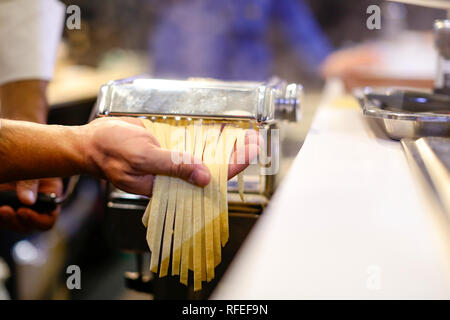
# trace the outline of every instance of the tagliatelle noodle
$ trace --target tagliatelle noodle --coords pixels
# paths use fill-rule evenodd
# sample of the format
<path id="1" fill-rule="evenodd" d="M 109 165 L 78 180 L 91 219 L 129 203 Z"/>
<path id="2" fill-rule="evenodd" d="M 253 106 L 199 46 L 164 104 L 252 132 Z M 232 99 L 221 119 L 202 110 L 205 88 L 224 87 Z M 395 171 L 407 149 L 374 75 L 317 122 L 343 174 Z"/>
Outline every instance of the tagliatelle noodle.
<path id="1" fill-rule="evenodd" d="M 146 209 L 142 218 L 142 222 L 145 227 L 148 227 L 148 224 L 150 216 L 150 209 L 151 207 L 150 202 Z M 153 127 L 153 123 L 148 119 L 141 119 L 144 126 L 153 136 L 154 134 Z M 151 200 L 150 201 L 151 203 Z"/>
<path id="2" fill-rule="evenodd" d="M 191 184 L 185 183 L 184 198 L 185 196 L 185 204 L 183 216 L 184 216 L 183 223 L 183 232 L 181 265 L 180 276 L 180 282 L 188 286 L 188 275 L 189 267 L 192 263 L 193 257 L 191 247 L 192 249 L 192 237 L 193 219 L 192 215 L 193 205 L 193 188 L 194 188 Z M 186 136 L 185 140 L 186 144 L 186 153 L 193 154 L 195 143 L 194 126 L 193 124 L 189 124 L 186 129 Z"/>
<path id="3" fill-rule="evenodd" d="M 203 263 L 202 258 L 203 251 L 202 244 L 202 206 L 202 199 L 203 189 L 194 186 L 193 195 L 193 258 L 194 280 L 194 291 L 200 290 L 202 286 L 202 281 L 203 277 L 202 272 L 202 267 Z M 195 139 L 195 144 L 194 157 L 198 159 L 202 159 L 204 146 L 204 139 L 206 139 L 206 134 L 203 134 L 202 125 L 194 125 Z"/>
<path id="4" fill-rule="evenodd" d="M 152 197 L 151 208 L 152 213 L 150 215 L 149 225 L 154 225 L 153 235 L 147 240 L 151 242 L 149 246 L 152 250 L 150 264 L 150 271 L 157 273 L 158 268 L 164 222 L 168 201 L 169 177 L 165 176 L 157 175 L 154 181 L 154 192 Z M 163 123 L 155 123 L 154 129 L 157 138 L 162 148 L 167 148 L 166 137 L 170 135 L 170 125 Z"/>
<path id="5" fill-rule="evenodd" d="M 169 177 L 169 187 L 168 191 L 169 195 L 165 221 L 162 250 L 160 272 L 159 276 L 163 277 L 167 275 L 169 266 L 171 249 L 173 233 L 175 214 L 175 210 L 177 201 L 177 195 L 179 183 L 181 182 L 181 179 L 173 177 Z M 181 137 L 176 130 L 176 127 L 172 127 L 172 130 L 170 130 L 170 135 L 166 137 L 167 139 L 167 147 L 172 150 L 176 150 L 180 149 L 179 145 L 181 145 L 184 141 L 184 136 L 182 140 Z M 171 159 L 174 161 L 180 161 L 183 159 Z"/>
<path id="6" fill-rule="evenodd" d="M 241 172 L 237 175 L 238 185 L 238 191 L 242 202 L 245 202 L 244 193 L 244 176 L 243 172 Z M 245 146 L 245 131 L 241 130 L 238 130 L 237 132 L 236 145 L 236 149 L 244 148 Z M 245 162 L 245 152 L 238 155 L 237 156 L 237 164 L 241 164 Z M 244 150 L 246 149 L 241 149 Z"/>
<path id="7" fill-rule="evenodd" d="M 225 126 L 225 127 L 222 133 L 223 145 L 224 149 L 223 153 L 223 157 L 220 166 L 220 171 L 219 176 L 220 180 L 219 184 L 220 196 L 220 224 L 221 240 L 222 248 L 228 242 L 229 234 L 228 209 L 227 192 L 228 170 L 228 166 L 234 145 L 235 145 L 237 132 L 237 128 L 230 126 Z"/>
<path id="8" fill-rule="evenodd" d="M 211 125 L 207 127 L 207 135 L 203 157 L 203 161 L 211 172 L 211 181 L 204 189 L 204 197 L 203 201 L 204 213 L 205 249 L 206 259 L 206 279 L 209 283 L 214 277 L 215 259 L 213 215 L 216 204 L 214 201 L 214 196 L 215 186 L 218 185 L 218 178 L 215 169 L 215 151 L 217 147 L 217 143 L 220 136 L 220 125 Z"/>
<path id="9" fill-rule="evenodd" d="M 193 270 L 194 278 L 194 292 L 202 289 L 202 281 L 211 281 L 215 275 L 215 267 L 221 262 L 221 245 L 225 246 L 229 236 L 227 192 L 228 168 L 232 152 L 234 147 L 243 148 L 245 139 L 245 128 L 225 125 L 221 131 L 222 125 L 199 122 L 194 124 L 181 121 L 153 122 L 146 119 L 142 121 L 147 130 L 153 134 L 159 142 L 162 148 L 169 149 L 193 155 L 196 159 L 201 159 L 211 172 L 211 182 L 204 188 L 194 186 L 178 178 L 157 175 L 154 181 L 152 198 L 142 218 L 143 224 L 147 226 L 147 240 L 151 253 L 150 270 L 155 273 L 159 270 L 159 277 L 167 276 L 170 261 L 172 258 L 172 275 L 180 275 L 180 282 L 188 286 L 189 270 Z M 171 134 L 181 129 L 173 140 Z M 239 177 L 239 192 L 243 191 Z"/>
<path id="10" fill-rule="evenodd" d="M 213 233 L 214 267 L 216 267 L 221 261 L 221 224 L 220 219 L 221 205 L 220 182 L 221 184 L 220 172 L 221 164 L 223 163 L 225 144 L 224 145 L 223 131 L 224 127 L 222 127 L 215 149 L 214 160 L 212 168 L 212 176 L 215 178 L 212 182 L 212 187 L 213 195 L 212 199 L 213 217 Z M 226 188 L 226 184 L 227 180 L 225 180 L 225 196 L 227 192 Z M 227 201 L 226 196 L 224 201 Z"/>
<path id="11" fill-rule="evenodd" d="M 184 220 L 185 207 L 186 199 L 185 195 L 187 190 L 187 184 L 184 180 L 179 180 L 177 188 L 177 202 L 175 216 L 175 221 L 174 236 L 172 254 L 172 275 L 180 275 L 180 267 L 182 248 Z M 177 150 L 184 153 L 186 150 L 186 129 L 183 125 L 183 127 L 179 128 L 185 132 L 180 132 L 180 136 L 178 142 L 178 146 Z M 186 159 L 182 159 L 183 161 Z"/>

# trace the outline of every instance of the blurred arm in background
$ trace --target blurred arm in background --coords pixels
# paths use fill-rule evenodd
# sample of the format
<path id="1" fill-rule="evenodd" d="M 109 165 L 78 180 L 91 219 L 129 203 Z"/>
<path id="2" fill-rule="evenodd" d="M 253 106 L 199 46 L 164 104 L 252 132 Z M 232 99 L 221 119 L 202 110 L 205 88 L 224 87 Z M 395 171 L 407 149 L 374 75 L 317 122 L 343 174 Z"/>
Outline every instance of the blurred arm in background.
<path id="1" fill-rule="evenodd" d="M 56 0 L 0 0 L 0 117 L 5 118 L 43 123 L 47 122 L 48 105 L 46 95 L 47 86 L 53 74 L 56 53 L 63 27 L 65 12 L 64 5 Z M 30 180 L 0 185 L 0 189 L 16 189 L 19 199 L 25 204 L 32 205 L 35 201 L 37 192 L 55 193 L 59 195 L 62 191 L 62 180 L 58 179 Z M 45 215 L 38 215 L 27 210 L 25 216 L 29 213 L 27 227 L 42 229 L 43 221 L 50 221 L 52 226 L 55 221 L 59 212 L 59 209 Z M 5 207 L 0 205 L 0 215 L 11 212 L 13 208 Z"/>
<path id="2" fill-rule="evenodd" d="M 350 92 L 354 87 L 374 86 L 398 86 L 428 88 L 433 86 L 435 56 L 430 28 L 433 24 L 434 19 L 439 16 L 439 12 L 402 4 L 384 1 L 373 1 L 365 0 L 354 6 L 353 13 L 347 20 L 349 21 L 344 29 L 350 41 L 344 43 L 347 48 L 342 49 L 330 55 L 321 66 L 321 75 L 326 78 L 340 78 Z M 366 25 L 369 14 L 365 14 L 366 8 L 376 3 L 381 9 L 380 13 L 381 21 L 380 29 L 369 30 Z M 352 34 L 365 35 L 356 39 L 351 40 Z M 416 61 L 421 61 L 420 65 Z"/>
<path id="3" fill-rule="evenodd" d="M 371 83 L 365 83 L 365 79 L 366 73 L 363 68 L 381 65 L 381 59 L 380 55 L 374 47 L 369 45 L 363 45 L 358 47 L 338 50 L 327 57 L 320 67 L 320 74 L 325 78 L 340 78 L 344 83 L 347 89 L 350 90 L 361 85 L 367 85 Z"/>
<path id="4" fill-rule="evenodd" d="M 155 76 L 173 78 L 202 77 L 210 77 L 228 80 L 244 80 L 265 81 L 279 70 L 274 70 L 274 52 L 280 48 L 270 48 L 269 34 L 272 20 L 277 22 L 299 61 L 305 68 L 307 74 L 321 74 L 326 77 L 345 75 L 352 75 L 353 71 L 362 64 L 371 63 L 375 60 L 371 52 L 349 51 L 333 53 L 334 49 L 305 0 L 285 0 L 281 1 L 267 0 L 232 0 L 228 1 L 212 0 L 208 1 L 193 0 L 169 2 L 161 10 L 159 19 L 150 42 Z"/>
<path id="5" fill-rule="evenodd" d="M 333 49 L 326 35 L 322 30 L 309 6 L 302 0 L 286 0 L 274 2 L 273 7 L 276 13 L 289 42 L 297 55 L 304 63 L 303 64 L 308 67 L 308 72 L 317 73 L 320 66 L 327 56 L 332 53 Z"/>
<path id="6" fill-rule="evenodd" d="M 210 77 L 228 80 L 251 80 L 264 81 L 273 75 L 273 54 L 276 49 L 270 47 L 269 35 L 272 20 L 278 21 L 297 55 L 304 65 L 316 73 L 320 64 L 332 50 L 327 38 L 322 31 L 308 5 L 302 0 L 232 0 L 228 1 L 214 0 L 207 1 L 194 0 L 169 3 L 162 11 L 151 42 L 151 51 L 153 55 L 155 76 L 180 78 L 193 77 Z"/>

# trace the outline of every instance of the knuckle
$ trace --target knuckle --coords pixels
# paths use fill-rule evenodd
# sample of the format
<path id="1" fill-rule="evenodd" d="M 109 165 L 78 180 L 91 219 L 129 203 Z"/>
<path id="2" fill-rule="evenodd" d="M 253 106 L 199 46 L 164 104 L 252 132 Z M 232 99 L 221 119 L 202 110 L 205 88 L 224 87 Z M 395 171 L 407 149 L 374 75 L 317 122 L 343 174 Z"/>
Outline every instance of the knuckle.
<path id="1" fill-rule="evenodd" d="M 140 168 L 145 164 L 146 160 L 146 155 L 141 152 L 136 152 L 131 156 L 130 161 L 131 166 L 135 169 Z"/>
<path id="2" fill-rule="evenodd" d="M 178 164 L 172 161 L 171 160 L 170 169 L 170 173 L 172 176 L 181 177 L 183 176 L 183 168 L 181 164 Z"/>

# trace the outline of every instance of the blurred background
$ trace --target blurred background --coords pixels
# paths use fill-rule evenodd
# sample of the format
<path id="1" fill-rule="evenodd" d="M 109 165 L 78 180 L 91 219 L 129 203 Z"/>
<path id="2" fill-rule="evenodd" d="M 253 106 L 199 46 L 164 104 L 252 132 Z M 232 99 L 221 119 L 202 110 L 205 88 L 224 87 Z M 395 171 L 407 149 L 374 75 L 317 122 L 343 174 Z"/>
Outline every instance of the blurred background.
<path id="1" fill-rule="evenodd" d="M 281 137 L 285 147 L 280 180 L 299 150 L 308 130 L 326 78 L 341 77 L 349 88 L 372 81 L 416 83 L 431 86 L 434 73 L 435 53 L 431 37 L 434 19 L 445 18 L 445 12 L 437 10 L 371 0 L 232 0 L 228 1 L 170 0 L 62 0 L 67 5 L 77 4 L 81 9 L 81 30 L 64 29 L 62 41 L 59 46 L 55 75 L 48 92 L 51 109 L 49 119 L 51 123 L 78 125 L 87 122 L 100 85 L 110 80 L 141 74 L 159 78 L 211 77 L 227 80 L 245 80 L 264 81 L 274 74 L 291 82 L 303 83 L 305 90 L 302 122 L 287 126 Z M 125 288 L 123 272 L 135 269 L 135 256 L 119 251 L 112 242 L 105 212 L 104 183 L 83 176 L 71 200 L 63 207 L 60 219 L 51 231 L 24 236 L 0 230 L 1 257 L 8 263 L 10 273 L 6 283 L 10 297 L 20 299 L 119 299 L 152 298 Z M 66 290 L 66 267 L 72 264 L 79 265 L 82 271 L 82 290 Z M 382 26 L 380 30 L 368 30 L 366 8 L 374 3 L 382 7 Z M 251 224 L 241 235 L 234 249 L 238 248 L 250 229 Z"/>

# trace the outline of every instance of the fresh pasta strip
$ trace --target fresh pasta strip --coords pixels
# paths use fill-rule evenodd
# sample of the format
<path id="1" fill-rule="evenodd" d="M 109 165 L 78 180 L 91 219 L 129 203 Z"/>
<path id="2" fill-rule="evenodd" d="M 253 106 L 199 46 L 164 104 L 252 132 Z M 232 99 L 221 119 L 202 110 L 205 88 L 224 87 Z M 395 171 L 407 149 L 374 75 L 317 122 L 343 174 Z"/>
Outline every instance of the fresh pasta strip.
<path id="1" fill-rule="evenodd" d="M 150 214 L 151 202 L 151 198 L 148 205 L 146 208 L 142 217 L 142 221 L 143 225 L 147 228 L 148 226 Z"/>
<path id="2" fill-rule="evenodd" d="M 172 251 L 172 275 L 179 275 L 180 273 L 181 256 L 182 250 L 182 241 L 184 216 L 183 216 L 185 200 L 184 196 L 186 187 L 184 181 L 180 181 L 178 186 L 177 193 L 177 206 L 175 214 L 174 240 Z"/>
<path id="3" fill-rule="evenodd" d="M 149 217 L 150 219 L 150 215 L 151 209 L 150 211 L 151 205 L 151 199 L 150 202 L 146 209 L 142 218 L 142 222 L 145 227 L 148 227 Z M 153 129 L 153 124 L 150 120 L 146 119 L 141 119 L 142 122 L 144 126 L 150 133 L 154 134 Z"/>
<path id="4" fill-rule="evenodd" d="M 182 255 L 181 259 L 180 282 L 188 286 L 188 271 L 191 264 L 193 265 L 193 261 L 192 246 L 193 246 L 192 242 L 193 215 L 192 216 L 193 206 L 193 189 L 194 187 L 190 184 L 186 184 L 185 193 L 184 223 L 183 224 L 183 234 Z M 186 129 L 186 135 L 185 139 L 186 145 L 186 152 L 193 155 L 195 144 L 194 125 L 190 123 Z"/>
<path id="5" fill-rule="evenodd" d="M 188 274 L 189 266 L 191 258 L 192 234 L 192 227 L 193 223 L 192 216 L 192 200 L 193 191 L 191 186 L 186 184 L 185 187 L 185 202 L 183 222 L 183 227 L 182 248 L 181 255 L 180 278 L 180 282 L 188 286 Z"/>
<path id="6" fill-rule="evenodd" d="M 229 236 L 227 191 L 228 167 L 230 161 L 242 161 L 242 159 L 230 159 L 234 148 L 243 148 L 245 139 L 245 128 L 228 125 L 223 126 L 219 124 L 207 124 L 200 122 L 195 124 L 178 121 L 168 120 L 164 123 L 146 120 L 142 121 L 146 129 L 154 135 L 159 142 L 162 148 L 174 150 L 191 154 L 197 159 L 201 159 L 211 172 L 211 182 L 204 188 L 197 187 L 177 178 L 157 175 L 154 180 L 153 195 L 142 217 L 142 222 L 147 228 L 147 240 L 151 253 L 150 270 L 162 277 L 168 275 L 170 262 L 172 260 L 172 275 L 179 275 L 181 283 L 188 285 L 189 270 L 193 270 L 194 280 L 194 291 L 201 290 L 203 281 L 211 281 L 215 275 L 215 268 L 221 261 L 222 255 L 221 250 L 228 240 Z M 242 199 L 243 186 L 238 182 L 240 194 Z M 172 135 L 176 130 L 176 139 L 172 141 Z"/>
<path id="7" fill-rule="evenodd" d="M 217 183 L 217 179 L 214 173 L 215 157 L 215 150 L 217 145 L 217 141 L 220 134 L 220 126 L 216 125 L 209 126 L 204 150 L 203 160 L 211 172 L 211 181 L 204 189 L 204 230 L 205 234 L 206 274 L 207 281 L 210 282 L 214 277 L 215 260 L 214 255 L 214 238 L 213 217 L 214 205 L 213 201 L 214 187 Z"/>
<path id="8" fill-rule="evenodd" d="M 160 277 L 163 277 L 167 275 L 169 266 L 171 249 L 173 233 L 175 214 L 178 187 L 181 180 L 177 178 L 171 177 L 169 179 L 169 187 L 168 191 L 169 195 L 166 215 L 165 220 L 162 251 L 161 258 Z M 173 149 L 177 150 L 180 148 L 179 145 L 183 144 L 180 133 L 174 130 L 170 130 L 171 134 L 168 138 L 167 145 L 168 149 Z"/>
<path id="9" fill-rule="evenodd" d="M 202 270 L 202 228 L 202 192 L 204 190 L 198 187 L 194 187 L 193 194 L 193 256 L 194 278 L 194 291 L 199 291 L 202 287 L 202 277 L 203 279 Z M 202 134 L 202 128 L 199 124 L 194 127 L 195 135 L 195 145 L 194 156 L 199 159 L 201 159 L 203 154 L 204 143 L 204 139 L 207 136 Z"/>
<path id="10" fill-rule="evenodd" d="M 191 217 L 192 221 L 191 228 L 191 240 L 189 243 L 189 254 L 188 269 L 192 271 L 193 273 L 194 269 L 194 242 L 193 238 L 194 218 L 194 214 L 193 212 L 194 208 L 193 204 L 194 198 L 194 188 L 196 188 L 192 185 L 189 185 L 191 190 Z M 195 125 L 192 125 L 190 129 L 191 130 L 192 142 L 191 154 L 194 155 L 195 145 Z"/>
<path id="11" fill-rule="evenodd" d="M 213 237 L 214 259 L 214 268 L 221 262 L 221 248 L 220 225 L 220 175 L 220 168 L 217 163 L 213 165 L 212 171 L 215 178 L 213 185 L 213 196 L 212 201 L 213 215 L 212 220 L 213 218 Z"/>
<path id="12" fill-rule="evenodd" d="M 175 209 L 179 179 L 171 177 L 169 179 L 168 203 L 165 217 L 164 232 L 163 238 L 161 258 L 160 277 L 163 277 L 167 275 L 168 271 L 173 232 L 175 213 Z"/>
<path id="13" fill-rule="evenodd" d="M 206 250 L 206 239 L 205 216 L 205 206 L 204 202 L 205 194 L 206 187 L 202 188 L 201 195 L 201 239 L 202 243 L 201 244 L 201 277 L 202 281 L 207 281 Z M 203 146 L 202 159 L 205 164 L 205 150 L 208 144 L 207 140 L 208 140 L 210 132 L 208 129 L 209 127 L 208 125 L 204 125 L 202 130 L 203 138 Z"/>
<path id="14" fill-rule="evenodd" d="M 180 275 L 180 268 L 182 248 L 184 215 L 185 207 L 185 197 L 187 186 L 187 182 L 180 180 L 177 187 L 177 202 L 175 216 L 174 238 L 173 242 L 172 257 L 172 275 Z M 185 132 L 179 136 L 177 151 L 181 152 L 185 152 L 186 148 L 185 144 L 186 131 L 184 127 L 181 129 Z"/>
<path id="15" fill-rule="evenodd" d="M 204 191 L 202 191 L 200 200 L 201 204 L 201 225 L 200 230 L 201 238 L 201 247 L 200 251 L 201 255 L 201 280 L 202 282 L 207 280 L 206 271 L 206 258 L 205 231 L 205 218 L 204 197 Z"/>
<path id="16" fill-rule="evenodd" d="M 219 164 L 219 214 L 220 236 L 220 241 L 223 246 L 226 242 L 228 238 L 227 230 L 226 232 L 225 228 L 225 223 L 227 223 L 227 217 L 224 216 L 228 214 L 227 189 L 228 161 L 226 158 L 227 141 L 229 138 L 228 136 L 232 130 L 226 125 L 222 132 L 222 133 L 219 145 L 220 149 L 219 157 L 220 155 Z"/>
<path id="17" fill-rule="evenodd" d="M 151 206 L 149 210 L 153 213 L 149 217 L 148 223 L 149 227 L 147 229 L 147 242 L 152 253 L 152 261 L 154 258 L 159 259 L 159 257 L 154 257 L 155 249 L 156 249 L 154 245 L 156 237 L 155 235 L 157 224 L 159 224 L 160 216 L 162 216 L 161 219 L 164 219 L 165 210 L 167 205 L 168 197 L 166 190 L 167 190 L 169 185 L 167 177 L 161 176 L 156 176 L 154 180 L 154 186 L 152 196 L 152 201 L 148 204 Z M 155 273 L 155 265 L 157 269 L 158 260 L 154 260 L 156 261 L 152 265 L 151 270 Z"/>
<path id="18" fill-rule="evenodd" d="M 216 149 L 214 156 L 215 161 L 214 161 L 212 169 L 212 176 L 216 178 L 212 181 L 213 195 L 212 201 L 213 203 L 213 228 L 214 266 L 216 267 L 221 261 L 221 227 L 220 214 L 222 205 L 221 198 L 221 180 L 220 171 L 224 156 L 223 156 L 225 148 L 225 134 L 223 130 L 221 130 L 220 135 L 217 142 Z M 226 179 L 225 182 L 225 202 L 226 200 L 226 192 L 227 194 L 226 185 Z"/>
<path id="19" fill-rule="evenodd" d="M 245 147 L 245 137 L 246 131 L 242 130 L 237 130 L 236 150 L 238 150 Z M 244 176 L 243 172 L 241 172 L 237 175 L 238 185 L 238 191 L 242 202 L 245 202 L 244 195 Z M 245 149 L 242 149 L 244 152 L 237 155 L 237 160 L 239 164 L 244 162 L 245 161 Z"/>
<path id="20" fill-rule="evenodd" d="M 155 181 L 155 188 L 159 188 L 160 192 L 153 195 L 151 205 L 152 205 L 151 209 L 153 212 L 151 216 L 154 220 L 153 224 L 154 226 L 153 234 L 150 240 L 150 247 L 152 251 L 150 263 L 150 270 L 155 273 L 157 273 L 158 268 L 164 222 L 168 201 L 168 192 L 170 179 L 166 176 L 156 176 Z M 167 136 L 170 136 L 170 126 L 162 123 L 155 123 L 155 132 L 162 148 L 168 148 L 165 140 Z M 152 206 L 159 202 L 158 206 Z M 153 222 L 149 220 L 149 225 Z M 152 217 L 154 212 L 154 218 Z"/>
<path id="21" fill-rule="evenodd" d="M 234 146 L 236 141 L 237 133 L 238 128 L 235 128 L 231 126 L 226 126 L 222 134 L 224 139 L 224 149 L 223 158 L 220 167 L 220 216 L 221 243 L 224 247 L 227 242 L 229 237 L 228 212 L 227 190 L 228 170 L 228 166 L 232 152 Z"/>

